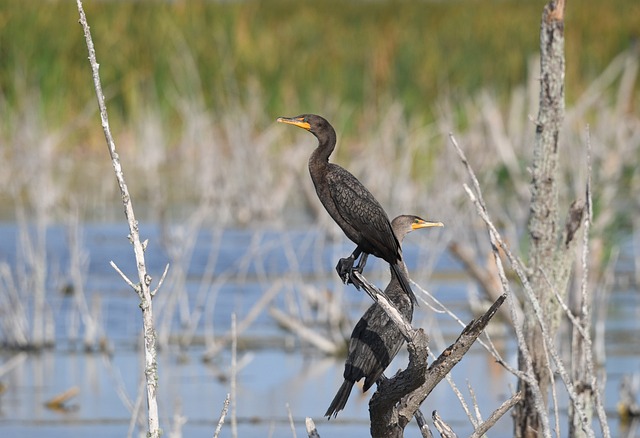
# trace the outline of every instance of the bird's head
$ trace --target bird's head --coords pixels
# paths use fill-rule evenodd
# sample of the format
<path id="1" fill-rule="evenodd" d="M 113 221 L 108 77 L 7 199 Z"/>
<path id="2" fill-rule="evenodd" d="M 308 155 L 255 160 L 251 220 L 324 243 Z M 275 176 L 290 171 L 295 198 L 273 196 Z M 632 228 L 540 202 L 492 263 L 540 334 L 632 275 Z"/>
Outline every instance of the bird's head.
<path id="1" fill-rule="evenodd" d="M 305 129 L 318 137 L 324 133 L 329 131 L 333 131 L 333 129 L 327 120 L 318 115 L 312 114 L 303 114 L 295 117 L 278 117 L 277 122 L 289 124 Z"/>
<path id="2" fill-rule="evenodd" d="M 428 221 L 414 215 L 401 215 L 392 220 L 392 227 L 399 241 L 403 239 L 405 235 L 412 231 L 424 228 L 435 227 L 442 227 L 444 226 L 442 222 L 436 222 Z"/>

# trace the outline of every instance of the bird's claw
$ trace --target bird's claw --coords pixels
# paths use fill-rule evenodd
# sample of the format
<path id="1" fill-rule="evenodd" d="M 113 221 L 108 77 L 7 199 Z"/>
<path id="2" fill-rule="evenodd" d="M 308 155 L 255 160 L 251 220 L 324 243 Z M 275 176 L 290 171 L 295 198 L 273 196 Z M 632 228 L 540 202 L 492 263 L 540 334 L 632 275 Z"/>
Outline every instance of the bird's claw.
<path id="1" fill-rule="evenodd" d="M 341 258 L 338 262 L 336 266 L 336 270 L 343 283 L 348 284 L 351 282 L 351 273 L 353 269 L 354 260 L 351 256 L 346 258 Z"/>

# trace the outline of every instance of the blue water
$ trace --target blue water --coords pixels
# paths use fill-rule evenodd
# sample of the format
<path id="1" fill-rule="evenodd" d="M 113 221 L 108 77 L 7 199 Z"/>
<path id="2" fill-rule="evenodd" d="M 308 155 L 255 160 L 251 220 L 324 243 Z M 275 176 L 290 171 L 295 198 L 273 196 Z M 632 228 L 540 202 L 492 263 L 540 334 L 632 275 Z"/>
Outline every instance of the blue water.
<path id="1" fill-rule="evenodd" d="M 158 331 L 169 330 L 173 337 L 185 332 L 184 322 L 200 306 L 205 312 L 194 330 L 193 344 L 182 350 L 174 342 L 163 347 L 158 358 L 160 419 L 166 436 L 170 436 L 176 414 L 184 416 L 183 437 L 212 437 L 225 397 L 230 390 L 229 374 L 231 359 L 228 347 L 208 363 L 202 361 L 206 339 L 227 333 L 233 312 L 240 323 L 263 293 L 280 281 L 283 287 L 270 305 L 286 311 L 300 303 L 302 289 L 311 286 L 323 290 L 339 302 L 355 322 L 369 302 L 363 294 L 340 283 L 333 271 L 336 259 L 349 253 L 353 246 L 345 240 L 332 241 L 319 231 L 200 230 L 194 245 L 173 260 L 170 254 L 181 245 L 162 246 L 159 227 L 143 226 L 143 238 L 149 238 L 146 261 L 155 285 L 166 263 L 173 263 L 166 280 L 154 301 Z M 108 264 L 112 260 L 128 275 L 135 279 L 133 254 L 125 225 L 84 225 L 81 248 L 89 255 L 83 285 L 89 305 L 99 299 L 100 321 L 111 354 L 84 353 L 80 341 L 83 331 L 74 299 L 59 292 L 70 282 L 69 269 L 70 251 L 64 226 L 51 227 L 47 233 L 47 302 L 54 322 L 56 347 L 37 354 L 20 354 L 17 366 L 0 376 L 5 392 L 0 395 L 0 437 L 100 437 L 127 436 L 132 415 L 129 404 L 135 404 L 140 386 L 142 358 L 139 350 L 141 323 L 137 297 Z M 264 310 L 241 336 L 248 344 L 237 353 L 242 366 L 237 377 L 236 413 L 239 437 L 291 436 L 287 407 L 291 410 L 298 436 L 305 436 L 304 417 L 313 417 L 322 436 L 368 436 L 368 393 L 363 396 L 356 387 L 344 412 L 329 422 L 322 416 L 342 380 L 343 358 L 326 357 L 277 326 Z M 640 356 L 638 294 L 634 288 L 618 284 L 608 301 L 606 342 L 607 360 L 606 404 L 614 431 L 617 423 L 614 410 L 621 376 L 639 372 Z M 403 248 L 413 278 L 456 312 L 465 323 L 472 318 L 466 299 L 473 284 L 465 278 L 457 264 L 428 237 L 410 236 Z M 515 380 L 477 345 L 452 372 L 455 383 L 471 404 L 467 381 L 472 387 L 485 417 L 508 397 Z M 434 409 L 462 436 L 472 430 L 448 383 L 442 382 L 421 408 L 428 418 Z M 454 340 L 461 328 L 445 314 L 436 314 L 424 303 L 417 310 L 413 325 L 424 327 L 431 336 L 431 349 L 436 354 Z M 0 263 L 8 263 L 14 271 L 19 264 L 17 227 L 13 224 L 0 225 Z M 43 405 L 48 399 L 72 387 L 79 387 L 79 394 L 68 403 L 70 410 L 63 412 L 50 411 Z M 494 340 L 509 363 L 516 363 L 516 351 L 508 333 L 497 333 Z M 387 279 L 386 267 L 372 258 L 367 266 L 368 277 L 383 286 Z M 508 414 L 492 431 L 490 436 L 511 436 L 511 422 Z M 179 297 L 184 289 L 183 304 L 168 316 L 164 309 L 172 297 Z M 628 275 L 630 248 L 625 248 L 620 261 L 621 277 Z M 0 350 L 0 364 L 4 364 L 21 353 Z M 390 367 L 391 375 L 407 362 L 403 352 Z M 203 283 L 211 257 L 215 257 L 212 281 Z M 414 422 L 407 427 L 406 437 L 420 436 Z M 227 415 L 222 436 L 230 436 L 230 419 Z M 185 268 L 184 282 L 178 281 L 181 263 Z M 144 397 L 140 406 L 143 423 L 146 404 Z M 491 323 L 499 331 L 500 323 Z"/>

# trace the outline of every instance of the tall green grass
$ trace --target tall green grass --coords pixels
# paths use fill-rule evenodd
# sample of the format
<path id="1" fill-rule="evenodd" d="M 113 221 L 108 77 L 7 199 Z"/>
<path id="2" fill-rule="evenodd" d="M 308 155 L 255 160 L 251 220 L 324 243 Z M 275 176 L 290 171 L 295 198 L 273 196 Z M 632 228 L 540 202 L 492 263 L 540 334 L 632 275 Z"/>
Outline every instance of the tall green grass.
<path id="1" fill-rule="evenodd" d="M 313 2 L 273 1 L 216 2 L 86 1 L 112 127 L 125 169 L 130 169 L 130 189 L 137 202 L 149 206 L 144 216 L 158 218 L 170 210 L 188 214 L 190 207 L 207 202 L 217 207 L 211 219 L 221 224 L 241 224 L 281 220 L 283 209 L 312 210 L 317 204 L 304 166 L 314 139 L 275 125 L 275 117 L 310 111 L 327 115 L 339 133 L 339 146 L 332 159 L 353 171 L 392 212 L 400 213 L 413 204 L 419 212 L 432 207 L 415 204 L 441 188 L 446 193 L 459 184 L 447 175 L 454 165 L 443 162 L 449 147 L 447 134 L 454 130 L 469 147 L 474 147 L 491 190 L 505 206 L 528 195 L 528 189 L 512 190 L 507 177 L 527 168 L 533 129 L 527 116 L 537 114 L 537 68 L 532 61 L 538 52 L 539 23 L 543 2 L 493 1 L 406 2 L 402 1 Z M 73 1 L 24 2 L 0 0 L 0 219 L 12 219 L 16 203 L 37 210 L 45 200 L 49 216 L 56 219 L 74 202 L 93 219 L 112 218 L 122 212 L 98 119 L 87 54 Z M 628 49 L 640 25 L 640 2 L 630 0 L 568 2 L 566 22 L 569 144 L 566 148 L 577 157 L 585 144 L 579 140 L 587 123 L 591 123 L 604 157 L 623 157 L 622 163 L 636 163 L 639 84 L 631 64 L 638 52 Z M 492 149 L 514 150 L 514 159 L 502 164 Z M 33 174 L 40 177 L 48 193 L 34 189 Z M 605 182 L 602 187 L 619 187 L 635 178 L 629 175 L 625 181 Z M 601 73 L 611 65 L 612 73 Z"/>
<path id="2" fill-rule="evenodd" d="M 338 1 L 302 2 L 289 0 L 249 1 L 230 2 L 194 1 L 90 1 L 86 5 L 113 118 L 118 114 L 124 121 L 144 102 L 151 102 L 169 116 L 175 115 L 174 95 L 199 97 L 209 108 L 224 110 L 229 102 L 251 99 L 253 87 L 263 92 L 264 111 L 271 116 L 302 111 L 322 111 L 329 103 L 345 105 L 358 113 L 370 105 L 382 105 L 389 95 L 401 101 L 409 112 L 430 119 L 433 101 L 442 95 L 465 95 L 487 87 L 506 97 L 510 89 L 525 80 L 528 59 L 538 51 L 538 30 L 543 1 L 484 1 L 467 0 L 440 2 L 390 1 Z M 8 105 L 17 105 L 26 90 L 39 90 L 47 117 L 63 121 L 76 116 L 94 97 L 74 1 L 25 2 L 21 0 L 0 1 L 0 90 Z M 615 55 L 627 48 L 640 30 L 640 3 L 634 0 L 568 2 L 566 23 L 568 99 L 578 96 Z"/>

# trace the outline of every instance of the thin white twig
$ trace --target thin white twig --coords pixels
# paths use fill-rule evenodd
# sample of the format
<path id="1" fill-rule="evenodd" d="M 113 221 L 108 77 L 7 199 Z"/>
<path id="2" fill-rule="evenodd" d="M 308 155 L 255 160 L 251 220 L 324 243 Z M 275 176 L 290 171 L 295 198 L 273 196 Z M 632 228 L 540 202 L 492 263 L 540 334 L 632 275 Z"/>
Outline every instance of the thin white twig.
<path id="1" fill-rule="evenodd" d="M 231 389 L 231 421 L 232 437 L 237 438 L 238 435 L 236 411 L 237 407 L 237 341 L 236 318 L 235 311 L 231 316 L 231 374 L 230 385 Z"/>
<path id="2" fill-rule="evenodd" d="M 223 406 L 214 434 L 214 438 L 218 438 L 224 423 L 224 420 L 227 414 L 229 408 L 230 400 L 230 395 L 228 392 L 224 401 Z"/>
<path id="3" fill-rule="evenodd" d="M 590 337 L 582 326 L 580 322 L 577 317 L 573 314 L 564 300 L 555 287 L 551 284 L 546 272 L 543 272 L 545 279 L 555 296 L 555 297 L 565 313 L 567 317 L 571 322 L 573 327 L 577 329 L 581 335 L 585 342 L 591 343 Z"/>
<path id="4" fill-rule="evenodd" d="M 479 425 L 470 436 L 469 438 L 479 438 L 483 437 L 488 430 L 508 411 L 523 398 L 523 392 L 519 392 L 514 394 L 511 398 L 507 400 L 491 414 L 487 420 Z"/>
<path id="5" fill-rule="evenodd" d="M 152 297 L 154 297 L 164 282 L 165 279 L 169 269 L 170 265 L 171 264 L 167 263 L 164 270 L 162 275 L 158 283 L 157 287 L 150 292 Z"/>
<path id="6" fill-rule="evenodd" d="M 127 277 L 113 261 L 110 261 L 110 264 L 129 286 L 136 291 L 138 287 Z"/>
<path id="7" fill-rule="evenodd" d="M 483 422 L 482 417 L 482 415 L 479 409 L 479 405 L 478 405 L 476 396 L 472 386 L 469 380 L 467 380 L 467 386 L 471 397 L 475 415 L 476 420 L 477 420 L 475 425 L 474 423 L 474 430 L 477 426 L 477 424 L 481 424 Z"/>
<path id="8" fill-rule="evenodd" d="M 286 403 L 286 407 L 288 414 L 289 424 L 292 432 L 292 436 L 293 438 L 297 438 L 294 421 L 293 418 L 289 403 Z"/>

